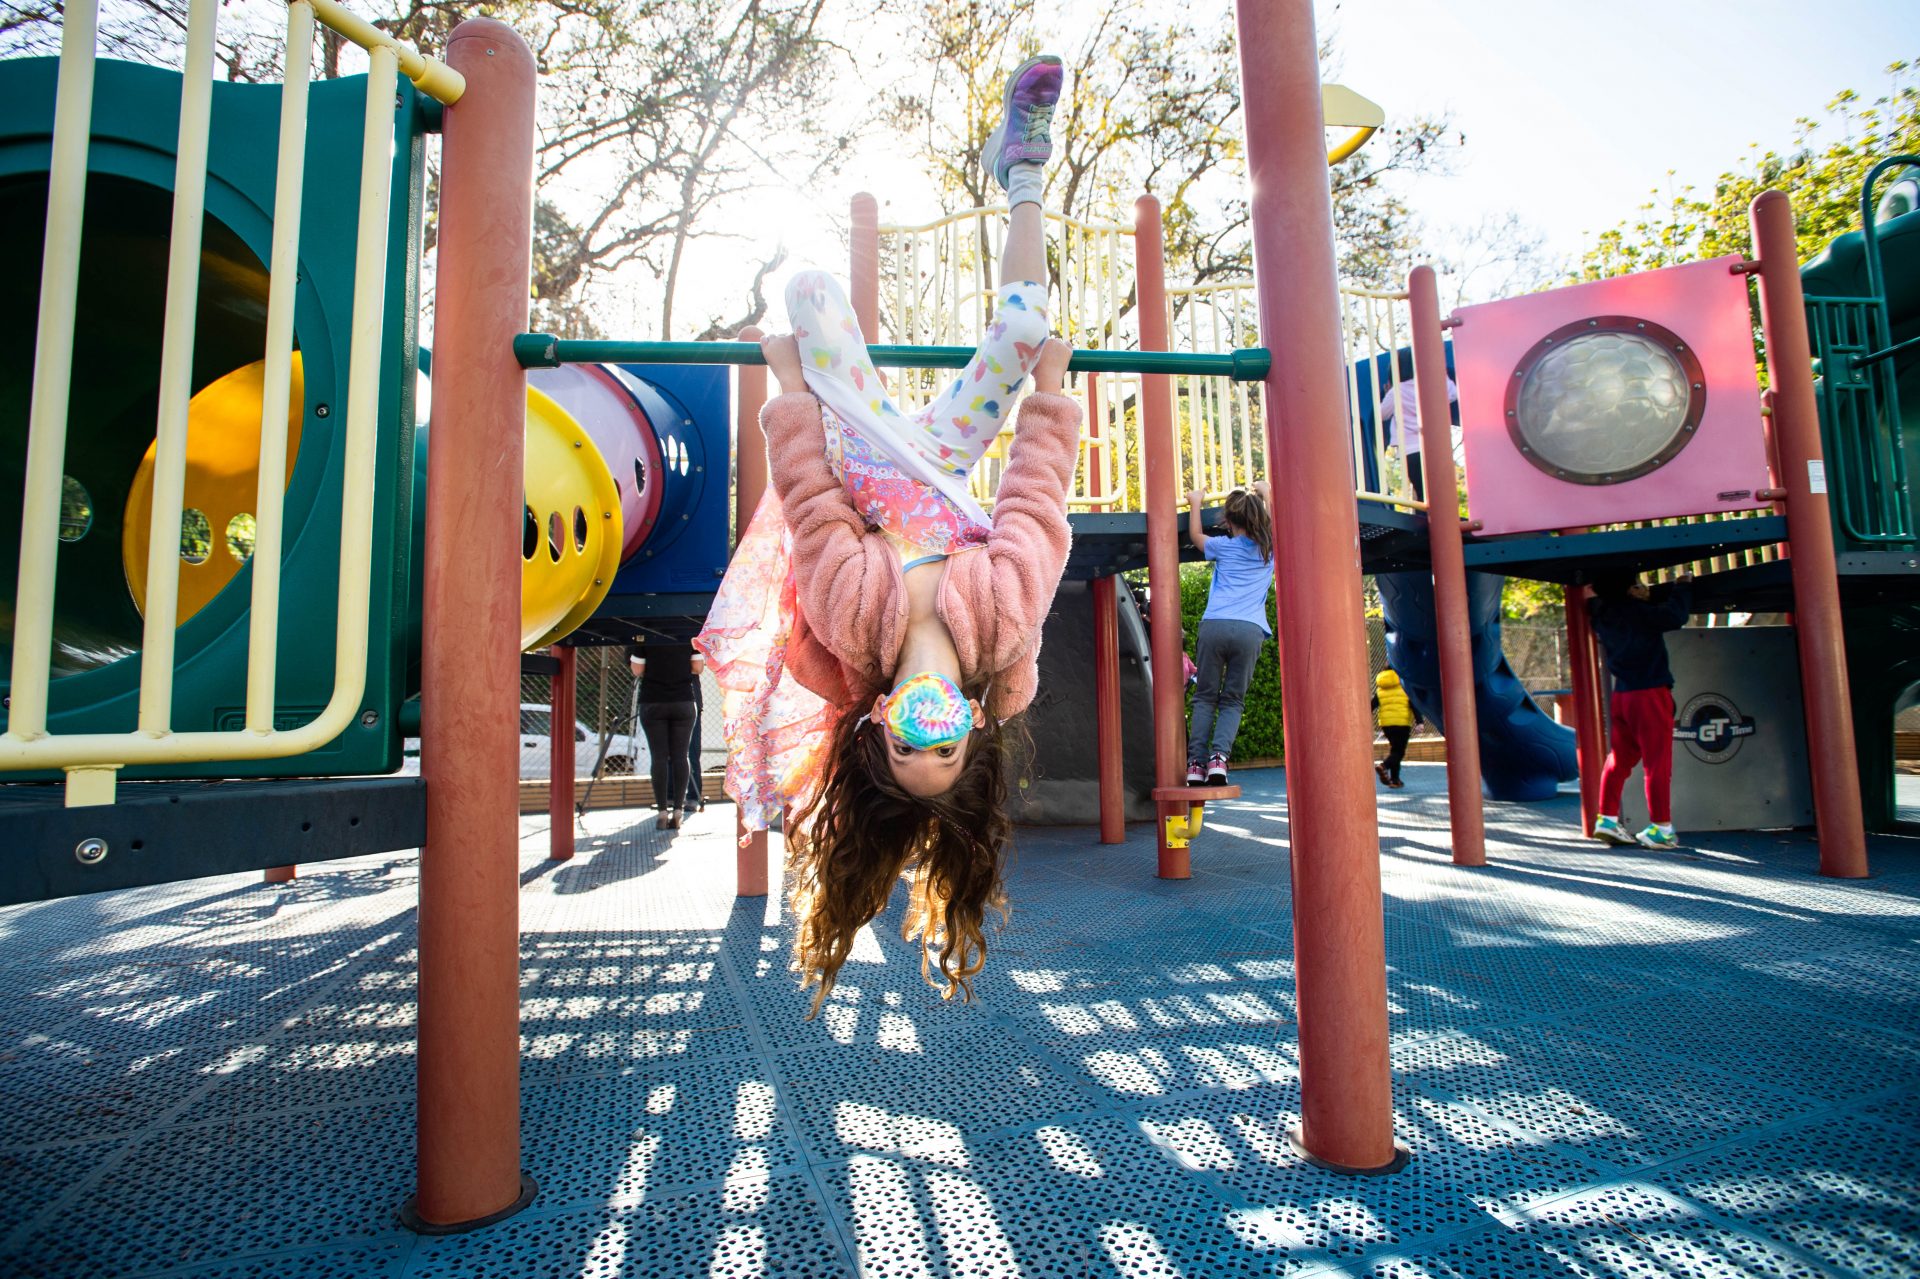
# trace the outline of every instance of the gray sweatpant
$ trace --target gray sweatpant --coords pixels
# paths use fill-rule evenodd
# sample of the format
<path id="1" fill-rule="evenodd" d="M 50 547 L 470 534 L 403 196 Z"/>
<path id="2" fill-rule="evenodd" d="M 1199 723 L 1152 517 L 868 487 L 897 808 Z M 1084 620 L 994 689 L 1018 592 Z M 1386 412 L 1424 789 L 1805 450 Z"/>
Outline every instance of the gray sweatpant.
<path id="1" fill-rule="evenodd" d="M 1266 634 L 1262 627 L 1250 622 L 1233 620 L 1210 620 L 1199 623 L 1196 656 L 1197 676 L 1188 741 L 1188 759 L 1205 763 L 1211 754 L 1230 755 L 1242 719 L 1245 695 Z"/>

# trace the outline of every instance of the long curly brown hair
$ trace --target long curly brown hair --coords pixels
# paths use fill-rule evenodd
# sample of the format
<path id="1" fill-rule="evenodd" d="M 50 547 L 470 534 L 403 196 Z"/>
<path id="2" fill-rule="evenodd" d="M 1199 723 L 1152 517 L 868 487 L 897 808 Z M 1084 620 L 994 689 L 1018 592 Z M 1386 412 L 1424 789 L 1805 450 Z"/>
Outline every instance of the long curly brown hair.
<path id="1" fill-rule="evenodd" d="M 857 709 L 843 714 L 835 726 L 822 784 L 786 821 L 787 875 L 796 927 L 795 963 L 803 988 L 819 985 L 808 1017 L 816 1014 L 833 987 L 860 929 L 883 911 L 901 874 L 911 875 L 910 898 L 901 936 L 920 945 L 922 975 L 947 998 L 972 999 L 971 979 L 983 969 L 986 954 L 985 921 L 990 909 L 1004 922 L 1009 912 L 1002 874 L 1013 825 L 1004 808 L 1015 738 L 1014 725 L 992 720 L 970 735 L 965 762 L 953 787 L 943 795 L 921 799 L 896 784 L 888 762 L 885 732 Z M 851 706 L 869 706 L 877 693 L 870 691 Z"/>

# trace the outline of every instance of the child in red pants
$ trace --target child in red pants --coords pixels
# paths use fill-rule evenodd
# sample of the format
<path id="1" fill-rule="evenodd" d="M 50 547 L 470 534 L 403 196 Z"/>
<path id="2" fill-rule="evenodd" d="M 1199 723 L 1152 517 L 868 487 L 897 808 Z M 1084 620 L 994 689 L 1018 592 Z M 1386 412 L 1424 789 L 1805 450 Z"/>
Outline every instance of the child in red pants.
<path id="1" fill-rule="evenodd" d="M 1656 593 L 1632 574 L 1599 575 L 1594 582 L 1595 597 L 1587 603 L 1592 629 L 1602 645 L 1614 686 L 1610 704 L 1611 748 L 1602 773 L 1600 807 L 1592 837 L 1611 844 L 1666 848 L 1678 847 L 1671 820 L 1671 789 L 1675 703 L 1664 633 L 1683 627 L 1691 612 L 1691 574 L 1682 574 L 1672 586 Z M 1635 837 L 1618 819 L 1625 783 L 1636 764 L 1642 764 L 1650 825 Z"/>

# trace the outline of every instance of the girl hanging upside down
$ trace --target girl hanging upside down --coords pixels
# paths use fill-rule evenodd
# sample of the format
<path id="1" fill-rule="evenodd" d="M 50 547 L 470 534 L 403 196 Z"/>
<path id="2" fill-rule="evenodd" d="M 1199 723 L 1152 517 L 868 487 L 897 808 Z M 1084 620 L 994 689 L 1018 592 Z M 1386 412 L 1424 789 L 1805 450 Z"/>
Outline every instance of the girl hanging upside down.
<path id="1" fill-rule="evenodd" d="M 904 935 L 921 943 L 923 971 L 945 994 L 967 997 L 984 961 L 986 911 L 1007 911 L 1001 869 L 1012 826 L 1005 813 L 1011 721 L 1034 697 L 1042 626 L 1064 569 L 1070 537 L 1064 506 L 1079 452 L 1079 406 L 1061 394 L 1070 348 L 1050 335 L 1041 199 L 1050 121 L 1063 76 L 1058 57 L 1032 58 L 1009 77 L 1002 119 L 981 159 L 1008 193 L 1009 221 L 993 318 L 969 365 L 928 407 L 909 415 L 892 404 L 868 356 L 855 315 L 831 278 L 813 271 L 796 276 L 786 291 L 792 334 L 767 338 L 762 347 L 782 392 L 763 409 L 772 487 L 735 553 L 698 643 L 725 694 L 724 727 L 729 746 L 728 787 L 750 832 L 786 808 L 787 874 L 797 928 L 795 966 L 821 1006 L 862 927 L 882 912 L 903 872 L 912 878 Z M 1031 380 L 990 518 L 968 493 L 968 480 Z"/>

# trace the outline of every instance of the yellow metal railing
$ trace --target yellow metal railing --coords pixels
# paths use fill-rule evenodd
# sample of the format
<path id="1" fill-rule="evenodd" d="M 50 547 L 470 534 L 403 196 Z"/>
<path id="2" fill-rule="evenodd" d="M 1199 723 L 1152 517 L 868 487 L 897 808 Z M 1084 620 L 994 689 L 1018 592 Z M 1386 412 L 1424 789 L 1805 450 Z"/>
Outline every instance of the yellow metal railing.
<path id="1" fill-rule="evenodd" d="M 290 0 L 290 9 L 301 3 L 309 4 L 320 23 L 369 52 L 381 49 L 391 52 L 396 59 L 398 71 L 408 77 L 420 91 L 446 105 L 452 105 L 465 93 L 466 83 L 460 73 L 438 60 L 421 54 L 408 45 L 393 38 L 359 17 L 334 0 Z"/>
<path id="2" fill-rule="evenodd" d="M 87 170 L 98 0 L 71 0 L 66 7 L 49 179 L 50 195 L 32 390 L 7 732 L 0 734 L 0 770 L 66 770 L 68 806 L 111 802 L 120 767 L 282 757 L 314 750 L 341 734 L 357 713 L 366 682 L 377 407 L 394 137 L 394 93 L 401 68 L 425 91 L 450 103 L 465 87 L 456 72 L 395 42 L 328 0 L 290 0 L 271 258 L 245 727 L 231 732 L 174 732 L 171 722 L 182 515 L 218 0 L 190 0 L 162 346 L 137 729 L 124 733 L 50 734 L 48 716 L 56 557 L 76 314 L 80 227 Z M 334 689 L 326 707 L 309 723 L 284 731 L 273 727 L 285 467 L 310 56 L 315 17 L 369 52 L 345 420 L 344 473 Z"/>

